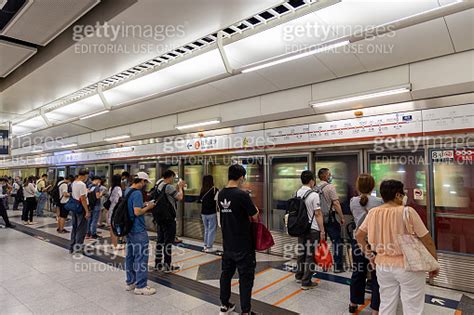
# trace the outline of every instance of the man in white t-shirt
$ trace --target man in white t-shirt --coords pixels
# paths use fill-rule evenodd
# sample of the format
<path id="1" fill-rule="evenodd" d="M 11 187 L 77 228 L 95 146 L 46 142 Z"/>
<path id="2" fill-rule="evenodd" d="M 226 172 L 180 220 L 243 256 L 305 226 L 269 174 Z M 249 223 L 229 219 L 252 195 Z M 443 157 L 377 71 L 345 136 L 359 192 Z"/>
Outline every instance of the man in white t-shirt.
<path id="1" fill-rule="evenodd" d="M 307 170 L 302 172 L 301 179 L 303 185 L 297 192 L 296 196 L 304 199 L 308 214 L 308 220 L 311 224 L 310 230 L 304 236 L 298 237 L 298 247 L 297 270 L 295 278 L 298 283 L 301 282 L 303 290 L 308 290 L 317 286 L 317 282 L 312 282 L 312 278 L 315 271 L 314 255 L 320 239 L 325 237 L 323 218 L 320 208 L 320 204 L 319 195 L 313 189 L 316 183 L 314 174 L 310 171 Z"/>
<path id="2" fill-rule="evenodd" d="M 72 184 L 72 188 L 71 197 L 82 204 L 84 212 L 80 213 L 75 213 L 71 212 L 72 218 L 72 227 L 71 236 L 70 253 L 73 253 L 82 251 L 87 229 L 87 221 L 90 216 L 90 214 L 87 197 L 87 188 L 85 182 L 88 176 L 88 172 L 85 170 L 80 170 L 77 178 Z"/>

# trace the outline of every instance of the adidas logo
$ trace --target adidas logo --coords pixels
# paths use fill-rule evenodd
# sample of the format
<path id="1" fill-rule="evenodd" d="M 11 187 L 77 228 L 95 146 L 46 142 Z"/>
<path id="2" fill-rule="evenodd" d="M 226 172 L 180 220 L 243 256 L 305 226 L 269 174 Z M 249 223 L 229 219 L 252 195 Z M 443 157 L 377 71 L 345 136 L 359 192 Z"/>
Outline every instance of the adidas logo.
<path id="1" fill-rule="evenodd" d="M 231 202 L 226 200 L 225 198 L 223 202 L 222 200 L 220 203 L 222 207 L 222 208 L 221 212 L 223 213 L 228 212 L 226 213 L 230 213 L 233 211 L 230 208 Z"/>

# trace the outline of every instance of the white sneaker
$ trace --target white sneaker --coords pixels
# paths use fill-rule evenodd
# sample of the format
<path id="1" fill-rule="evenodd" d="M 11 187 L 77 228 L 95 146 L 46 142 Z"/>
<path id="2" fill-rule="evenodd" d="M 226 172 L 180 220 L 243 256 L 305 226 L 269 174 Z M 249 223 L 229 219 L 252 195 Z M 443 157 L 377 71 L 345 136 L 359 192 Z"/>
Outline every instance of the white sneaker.
<path id="1" fill-rule="evenodd" d="M 216 249 L 211 247 L 212 248 L 206 248 L 204 251 L 204 252 L 209 253 L 215 253 L 217 250 Z"/>
<path id="2" fill-rule="evenodd" d="M 156 293 L 156 289 L 148 286 L 140 289 L 139 288 L 135 288 L 134 293 L 137 295 L 143 295 L 148 296 L 152 295 Z"/>
<path id="3" fill-rule="evenodd" d="M 136 289 L 136 285 L 135 284 L 131 284 L 126 286 L 126 291 L 132 291 Z"/>

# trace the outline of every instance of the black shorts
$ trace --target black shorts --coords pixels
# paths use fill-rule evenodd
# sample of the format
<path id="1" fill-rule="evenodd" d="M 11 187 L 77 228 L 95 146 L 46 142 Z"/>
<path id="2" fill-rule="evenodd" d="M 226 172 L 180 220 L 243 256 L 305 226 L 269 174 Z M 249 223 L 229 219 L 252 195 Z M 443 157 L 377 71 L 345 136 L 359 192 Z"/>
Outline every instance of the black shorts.
<path id="1" fill-rule="evenodd" d="M 69 213 L 65 208 L 65 204 L 60 204 L 59 207 L 60 210 L 59 215 L 60 217 L 65 219 L 67 218 Z"/>

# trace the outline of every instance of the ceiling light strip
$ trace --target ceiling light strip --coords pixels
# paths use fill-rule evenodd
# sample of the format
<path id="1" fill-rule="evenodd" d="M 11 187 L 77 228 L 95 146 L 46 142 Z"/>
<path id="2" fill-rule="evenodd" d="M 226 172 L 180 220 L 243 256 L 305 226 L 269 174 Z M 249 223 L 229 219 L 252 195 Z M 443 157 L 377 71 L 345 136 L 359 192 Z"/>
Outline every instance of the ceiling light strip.
<path id="1" fill-rule="evenodd" d="M 108 110 L 104 110 L 96 113 L 86 115 L 79 118 L 81 120 L 89 119 L 90 118 L 105 114 L 106 113 L 110 112 L 110 110 L 106 109 Z"/>
<path id="2" fill-rule="evenodd" d="M 175 126 L 176 129 L 181 130 L 194 128 L 212 125 L 220 124 L 221 122 L 221 118 L 215 118 L 208 120 L 204 121 L 187 123 L 188 124 L 179 124 Z"/>
<path id="3" fill-rule="evenodd" d="M 110 141 L 122 140 L 131 138 L 129 134 L 125 134 L 123 135 L 115 136 L 111 137 L 107 137 L 102 140 L 109 142 Z"/>
<path id="4" fill-rule="evenodd" d="M 411 85 L 404 85 L 406 86 L 392 88 L 390 89 L 357 95 L 334 99 L 330 100 L 320 101 L 314 101 L 309 104 L 314 108 L 326 106 L 336 105 L 353 102 L 366 100 L 375 98 L 389 96 L 398 94 L 407 93 L 411 91 Z"/>

